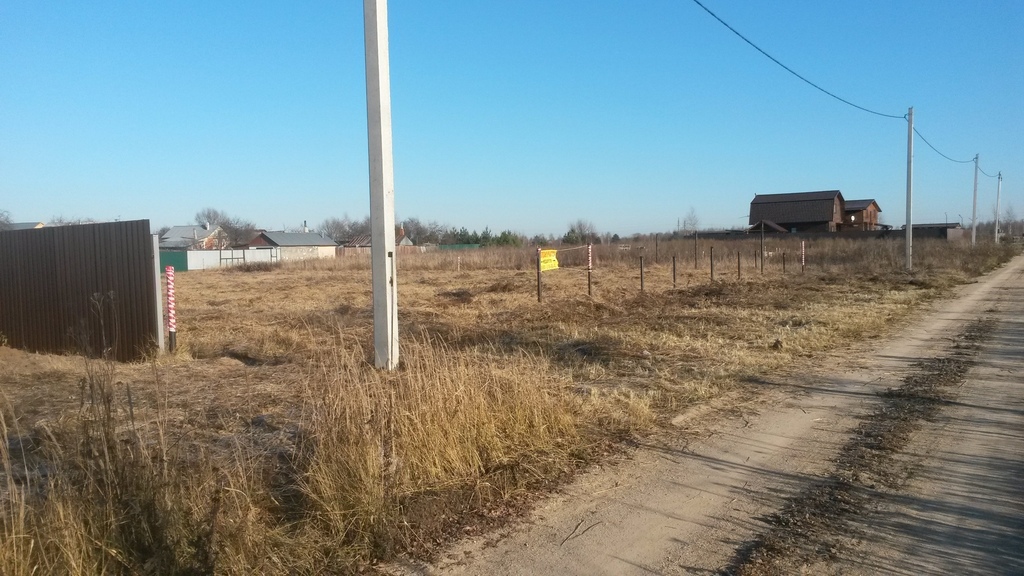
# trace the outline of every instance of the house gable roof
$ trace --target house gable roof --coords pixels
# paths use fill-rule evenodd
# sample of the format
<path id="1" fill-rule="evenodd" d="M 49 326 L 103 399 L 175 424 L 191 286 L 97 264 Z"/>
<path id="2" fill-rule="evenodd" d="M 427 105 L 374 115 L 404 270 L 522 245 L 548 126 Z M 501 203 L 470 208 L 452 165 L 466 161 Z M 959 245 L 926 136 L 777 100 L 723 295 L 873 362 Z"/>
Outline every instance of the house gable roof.
<path id="1" fill-rule="evenodd" d="M 772 231 L 782 233 L 786 233 L 789 231 L 770 220 L 761 220 L 751 226 L 748 230 L 748 232 L 760 232 L 762 229 L 762 223 L 763 223 L 765 231 Z"/>
<path id="2" fill-rule="evenodd" d="M 859 200 L 849 200 L 845 201 L 845 212 L 863 211 L 868 209 L 873 204 L 878 212 L 882 211 L 880 207 L 874 199 L 863 199 Z"/>
<path id="3" fill-rule="evenodd" d="M 797 193 L 756 195 L 750 204 L 749 225 L 754 225 L 763 220 L 774 222 L 782 225 L 799 223 L 826 222 L 834 221 L 836 217 L 834 212 L 835 202 L 837 198 L 841 204 L 845 204 L 841 192 L 837 190 Z"/>
<path id="4" fill-rule="evenodd" d="M 36 229 L 44 227 L 44 223 L 40 222 L 22 222 L 20 223 L 11 223 L 5 228 L 8 230 L 17 230 Z"/>
<path id="5" fill-rule="evenodd" d="M 366 234 L 364 235 L 359 235 L 352 238 L 344 245 L 347 247 L 353 248 L 362 247 L 371 247 L 371 235 Z"/>
<path id="6" fill-rule="evenodd" d="M 372 246 L 372 236 L 368 234 L 356 236 L 344 243 L 344 246 L 348 248 L 363 248 Z M 396 232 L 396 246 L 410 246 L 414 245 L 413 241 L 404 234 L 404 231 Z"/>
<path id="7" fill-rule="evenodd" d="M 263 232 L 259 235 L 266 239 L 268 243 L 274 246 L 281 247 L 320 246 L 337 246 L 336 242 L 329 237 L 322 236 L 318 233 L 306 232 Z"/>
<path id="8" fill-rule="evenodd" d="M 172 227 L 160 237 L 160 246 L 166 248 L 186 248 L 194 245 L 199 241 L 217 235 L 221 230 L 219 226 L 212 226 L 208 229 L 200 225 L 188 225 L 184 226 L 176 226 Z"/>

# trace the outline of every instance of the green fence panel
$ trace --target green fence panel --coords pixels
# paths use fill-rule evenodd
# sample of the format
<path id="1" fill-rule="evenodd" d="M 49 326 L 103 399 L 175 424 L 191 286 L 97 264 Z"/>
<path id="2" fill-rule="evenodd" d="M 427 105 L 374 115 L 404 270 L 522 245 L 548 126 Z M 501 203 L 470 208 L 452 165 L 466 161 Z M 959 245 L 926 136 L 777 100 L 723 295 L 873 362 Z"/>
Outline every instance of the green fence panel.
<path id="1" fill-rule="evenodd" d="M 177 272 L 188 271 L 187 260 L 187 252 L 183 251 L 160 251 L 160 263 L 161 273 L 165 270 L 167 266 L 173 266 L 176 273 Z"/>

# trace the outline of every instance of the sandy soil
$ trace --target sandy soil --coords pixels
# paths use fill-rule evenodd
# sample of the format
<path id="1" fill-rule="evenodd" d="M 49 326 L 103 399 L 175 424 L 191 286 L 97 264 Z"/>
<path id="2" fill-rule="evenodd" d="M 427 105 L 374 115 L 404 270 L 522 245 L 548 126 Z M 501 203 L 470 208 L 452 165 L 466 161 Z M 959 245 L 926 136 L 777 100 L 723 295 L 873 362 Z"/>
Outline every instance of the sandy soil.
<path id="1" fill-rule="evenodd" d="M 894 338 L 848 349 L 822 361 L 819 369 L 800 374 L 767 374 L 751 384 L 762 392 L 744 403 L 727 398 L 716 406 L 679 415 L 674 421 L 679 430 L 639 447 L 622 462 L 591 471 L 541 505 L 524 521 L 497 534 L 459 542 L 429 565 L 406 559 L 385 568 L 395 574 L 711 574 L 723 572 L 768 527 L 767 518 L 787 501 L 828 474 L 859 420 L 878 408 L 878 392 L 897 387 L 920 361 L 952 354 L 954 338 L 969 322 L 986 316 L 997 320 L 995 332 L 984 346 L 958 400 L 916 434 L 904 458 L 908 469 L 920 465 L 921 473 L 902 489 L 883 496 L 861 521 L 875 536 L 850 538 L 827 565 L 805 566 L 809 573 L 1020 573 L 1024 561 L 1022 479 L 1024 394 L 1020 375 L 1024 373 L 1024 257 L 1019 259 L 957 292 L 954 298 L 935 303 L 914 324 Z"/>

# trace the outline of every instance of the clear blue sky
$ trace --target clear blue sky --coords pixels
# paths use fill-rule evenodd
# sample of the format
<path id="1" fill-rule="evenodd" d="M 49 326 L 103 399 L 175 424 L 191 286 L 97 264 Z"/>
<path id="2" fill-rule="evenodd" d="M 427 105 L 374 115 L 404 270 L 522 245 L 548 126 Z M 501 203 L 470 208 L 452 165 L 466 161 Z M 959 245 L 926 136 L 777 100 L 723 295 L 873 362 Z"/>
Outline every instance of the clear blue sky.
<path id="1" fill-rule="evenodd" d="M 392 1 L 389 5 L 397 215 L 480 229 L 562 234 L 570 221 L 585 217 L 603 231 L 620 233 L 668 231 L 694 206 L 704 226 L 741 226 L 753 194 L 840 189 L 847 198 L 876 198 L 887 223 L 900 225 L 904 220 L 907 123 L 858 111 L 799 81 L 737 38 L 690 0 Z M 191 222 L 196 211 L 211 206 L 270 229 L 318 223 L 330 216 L 362 217 L 369 212 L 362 2 L 344 2 L 24 2 L 0 0 L 0 205 L 18 222 L 53 218 L 151 219 L 154 227 Z M 1024 214 L 1024 1 L 871 0 L 846 2 L 811 0 L 704 0 L 705 4 L 762 48 L 819 85 L 862 106 L 899 117 L 915 106 L 915 125 L 933 145 L 958 160 L 980 155 L 983 170 L 1004 173 L 1003 198 Z M 970 219 L 974 165 L 949 163 L 917 140 L 915 146 L 915 222 Z M 979 178 L 979 219 L 990 219 L 997 181 Z"/>

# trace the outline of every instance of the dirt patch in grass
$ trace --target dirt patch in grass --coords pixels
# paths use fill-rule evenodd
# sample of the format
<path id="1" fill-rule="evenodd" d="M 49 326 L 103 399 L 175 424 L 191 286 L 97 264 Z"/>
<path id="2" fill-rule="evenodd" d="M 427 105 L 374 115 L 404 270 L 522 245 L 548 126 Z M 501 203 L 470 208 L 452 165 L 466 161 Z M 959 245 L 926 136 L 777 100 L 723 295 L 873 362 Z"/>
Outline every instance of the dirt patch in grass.
<path id="1" fill-rule="evenodd" d="M 963 383 L 980 344 L 993 328 L 992 321 L 979 320 L 969 325 L 957 338 L 951 354 L 917 363 L 915 372 L 905 377 L 903 385 L 882 392 L 880 406 L 857 427 L 853 436 L 842 449 L 832 471 L 826 479 L 811 486 L 789 500 L 782 510 L 766 518 L 770 528 L 740 550 L 732 564 L 723 570 L 722 574 L 748 576 L 799 573 L 802 567 L 834 557 L 840 537 L 848 536 L 853 528 L 849 520 L 863 512 L 874 491 L 881 488 L 898 490 L 912 471 L 896 456 L 908 443 L 910 436 L 956 395 L 956 386 Z"/>

